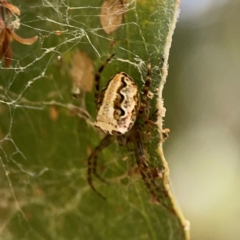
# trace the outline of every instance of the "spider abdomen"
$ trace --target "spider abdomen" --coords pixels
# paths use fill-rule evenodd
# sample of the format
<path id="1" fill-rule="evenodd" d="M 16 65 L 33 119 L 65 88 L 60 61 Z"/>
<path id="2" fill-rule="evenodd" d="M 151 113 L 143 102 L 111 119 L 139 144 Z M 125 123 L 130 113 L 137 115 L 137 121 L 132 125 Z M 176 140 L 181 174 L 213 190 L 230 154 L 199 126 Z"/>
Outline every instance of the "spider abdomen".
<path id="1" fill-rule="evenodd" d="M 137 115 L 139 108 L 140 98 L 138 89 L 136 84 L 132 78 L 127 74 L 123 72 L 120 72 L 110 79 L 106 87 L 102 91 L 98 100 L 98 105 L 96 117 L 96 121 L 94 122 L 94 126 L 102 130 L 107 134 L 114 135 L 122 135 L 129 131 L 132 127 L 136 121 Z"/>

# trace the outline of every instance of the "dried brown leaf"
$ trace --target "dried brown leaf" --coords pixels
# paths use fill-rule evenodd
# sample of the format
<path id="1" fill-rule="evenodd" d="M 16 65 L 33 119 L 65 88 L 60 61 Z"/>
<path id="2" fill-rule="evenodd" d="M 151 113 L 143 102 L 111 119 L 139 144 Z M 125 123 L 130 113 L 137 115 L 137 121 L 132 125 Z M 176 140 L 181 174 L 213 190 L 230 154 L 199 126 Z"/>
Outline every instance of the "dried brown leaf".
<path id="1" fill-rule="evenodd" d="M 13 31 L 11 31 L 11 34 L 14 39 L 15 40 L 20 43 L 27 45 L 32 45 L 38 38 L 38 36 L 35 36 L 31 38 L 23 38 L 18 35 Z"/>
<path id="2" fill-rule="evenodd" d="M 51 120 L 56 121 L 59 117 L 59 109 L 55 106 L 51 106 L 49 109 L 49 115 Z"/>
<path id="3" fill-rule="evenodd" d="M 94 78 L 94 68 L 92 60 L 89 58 L 87 54 L 83 52 L 77 51 L 74 55 L 72 59 L 72 67 L 70 71 L 71 79 L 72 77 L 73 87 L 73 94 L 75 95 L 79 95 L 81 90 L 90 92 L 92 89 Z"/>
<path id="4" fill-rule="evenodd" d="M 0 19 L 0 25 L 1 29 L 0 36 L 0 61 L 4 56 L 5 60 L 5 63 L 6 67 L 9 67 L 11 63 L 12 53 L 12 51 L 10 46 L 11 38 L 12 40 L 11 33 L 10 35 L 5 27 L 5 26 L 4 22 Z"/>
<path id="5" fill-rule="evenodd" d="M 117 29 L 118 29 L 122 22 L 124 12 L 125 13 L 127 9 L 125 2 L 123 1 L 125 0 L 105 0 L 102 5 L 101 9 L 100 18 L 101 24 L 104 30 L 107 34 L 109 34 L 113 32 Z"/>
<path id="6" fill-rule="evenodd" d="M 12 50 L 10 46 L 10 43 L 9 46 L 8 45 L 5 51 L 5 65 L 6 67 L 10 67 L 12 58 Z"/>
<path id="7" fill-rule="evenodd" d="M 2 44 L 4 41 L 5 37 L 5 33 L 6 29 L 5 30 L 5 25 L 2 19 L 0 17 L 0 49 L 2 45 Z"/>
<path id="8" fill-rule="evenodd" d="M 57 31 L 56 29 L 55 34 L 59 36 L 62 35 L 62 31 L 58 30 Z"/>
<path id="9" fill-rule="evenodd" d="M 1 5 L 9 10 L 13 13 L 17 15 L 18 15 L 22 14 L 20 13 L 20 9 L 17 7 L 5 1 L 1 1 Z"/>
<path id="10" fill-rule="evenodd" d="M 11 42 L 13 39 L 23 44 L 30 45 L 34 43 L 38 38 L 38 36 L 35 36 L 31 38 L 23 38 L 16 34 L 13 29 L 13 26 L 7 24 L 5 19 L 11 18 L 11 13 L 15 14 L 20 15 L 20 10 L 15 6 L 6 2 L 7 1 L 0 1 L 1 5 L 0 8 L 1 12 L 0 19 L 0 59 L 1 61 L 4 56 L 5 60 L 5 64 L 7 68 L 11 65 L 12 55 Z M 4 8 L 6 8 L 6 11 L 4 11 Z"/>

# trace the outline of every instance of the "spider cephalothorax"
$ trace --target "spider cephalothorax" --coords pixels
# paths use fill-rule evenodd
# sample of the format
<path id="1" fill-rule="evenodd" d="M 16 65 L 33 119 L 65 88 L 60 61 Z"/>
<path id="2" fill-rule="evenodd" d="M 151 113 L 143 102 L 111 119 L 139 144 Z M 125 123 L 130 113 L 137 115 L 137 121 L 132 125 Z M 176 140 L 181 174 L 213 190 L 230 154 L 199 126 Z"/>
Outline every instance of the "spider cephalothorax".
<path id="1" fill-rule="evenodd" d="M 105 182 L 97 173 L 97 160 L 98 154 L 116 138 L 120 145 L 124 145 L 128 143 L 133 143 L 134 153 L 139 171 L 145 184 L 154 198 L 157 200 L 156 191 L 161 191 L 155 182 L 156 176 L 148 166 L 142 143 L 141 136 L 142 127 L 140 121 L 137 120 L 144 115 L 147 103 L 147 96 L 149 89 L 151 80 L 150 76 L 151 70 L 151 66 L 148 62 L 147 75 L 143 89 L 143 93 L 141 97 L 137 86 L 134 80 L 126 72 L 121 72 L 114 75 L 108 82 L 105 88 L 100 93 L 99 89 L 100 77 L 102 71 L 106 65 L 112 58 L 114 55 L 113 53 L 99 69 L 95 76 L 95 85 L 96 89 L 95 96 L 95 100 L 97 111 L 94 126 L 96 127 L 106 134 L 106 135 L 101 141 L 99 145 L 93 150 L 88 159 L 88 182 L 92 189 L 100 196 L 105 199 L 95 188 L 92 182 L 92 174 L 93 174 L 102 181 Z M 142 122 L 150 120 L 145 118 Z"/>

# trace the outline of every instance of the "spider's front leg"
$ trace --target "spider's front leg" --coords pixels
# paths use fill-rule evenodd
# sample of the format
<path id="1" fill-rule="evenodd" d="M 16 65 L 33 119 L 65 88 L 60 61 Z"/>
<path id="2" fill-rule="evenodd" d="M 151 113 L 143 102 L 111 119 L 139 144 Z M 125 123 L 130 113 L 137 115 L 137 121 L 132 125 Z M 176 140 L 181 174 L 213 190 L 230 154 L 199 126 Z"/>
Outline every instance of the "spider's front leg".
<path id="1" fill-rule="evenodd" d="M 152 175 L 148 167 L 148 166 L 143 148 L 142 143 L 138 129 L 134 129 L 135 131 L 132 137 L 132 141 L 134 145 L 134 151 L 136 162 L 138 166 L 139 171 L 145 184 L 152 196 L 156 199 L 158 199 L 154 190 L 152 186 L 153 185 L 155 185 L 154 178 L 153 180 Z M 154 184 L 153 183 L 154 181 Z"/>
<path id="2" fill-rule="evenodd" d="M 135 131 L 134 135 L 132 139 L 134 146 L 134 151 L 137 164 L 141 175 L 146 186 L 154 198 L 155 199 L 159 202 L 161 202 L 158 196 L 157 197 L 157 193 L 162 193 L 166 198 L 166 192 L 161 189 L 156 183 L 155 180 L 158 178 L 159 174 L 158 175 L 159 170 L 157 169 L 151 169 L 149 168 L 147 163 L 146 158 L 144 151 L 140 133 L 139 130 L 140 129 L 135 129 Z"/>
<path id="3" fill-rule="evenodd" d="M 151 66 L 150 59 L 148 59 L 147 71 L 147 75 L 143 89 L 143 93 L 141 103 L 140 102 L 139 116 L 143 114 L 146 108 L 148 102 L 147 97 L 148 99 L 148 94 L 151 82 Z"/>
<path id="4" fill-rule="evenodd" d="M 88 183 L 94 192 L 96 193 L 102 198 L 106 200 L 106 198 L 101 194 L 97 191 L 92 182 L 92 173 L 100 180 L 105 183 L 107 182 L 99 176 L 97 172 L 97 162 L 98 154 L 105 148 L 112 143 L 112 142 L 114 138 L 112 135 L 106 135 L 101 141 L 99 145 L 94 149 L 88 158 L 87 163 L 88 161 Z"/>
<path id="5" fill-rule="evenodd" d="M 133 141 L 134 147 L 134 151 L 136 160 L 139 170 L 140 173 L 145 184 L 152 196 L 154 201 L 161 204 L 161 205 L 173 214 L 176 215 L 176 213 L 174 209 L 170 206 L 169 206 L 162 201 L 161 200 L 159 196 L 163 195 L 164 197 L 168 197 L 168 192 L 160 187 L 159 187 L 155 181 L 159 176 L 159 171 L 157 168 L 153 169 L 149 168 L 147 162 L 146 163 L 146 158 L 143 147 L 141 139 L 140 130 L 138 129 L 134 129 L 135 131 L 133 135 L 131 140 Z"/>
<path id="6" fill-rule="evenodd" d="M 95 102 L 97 106 L 97 104 L 99 99 L 100 83 L 100 77 L 103 70 L 108 63 L 114 56 L 116 54 L 112 54 L 102 65 L 99 69 L 95 76 Z"/>

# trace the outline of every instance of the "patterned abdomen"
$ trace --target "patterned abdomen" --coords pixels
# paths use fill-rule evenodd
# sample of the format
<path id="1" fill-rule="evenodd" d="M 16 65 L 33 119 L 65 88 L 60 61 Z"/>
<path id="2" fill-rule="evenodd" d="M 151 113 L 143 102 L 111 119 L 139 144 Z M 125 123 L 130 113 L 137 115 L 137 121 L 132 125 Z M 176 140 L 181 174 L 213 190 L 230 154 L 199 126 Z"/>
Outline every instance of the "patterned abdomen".
<path id="1" fill-rule="evenodd" d="M 135 123 L 137 116 L 139 108 L 140 98 L 137 86 L 133 79 L 127 74 L 123 72 L 120 72 L 110 79 L 106 87 L 102 91 L 98 100 L 97 105 L 98 105 L 96 119 L 93 125 L 108 134 L 113 135 L 122 135 L 129 131 Z"/>

